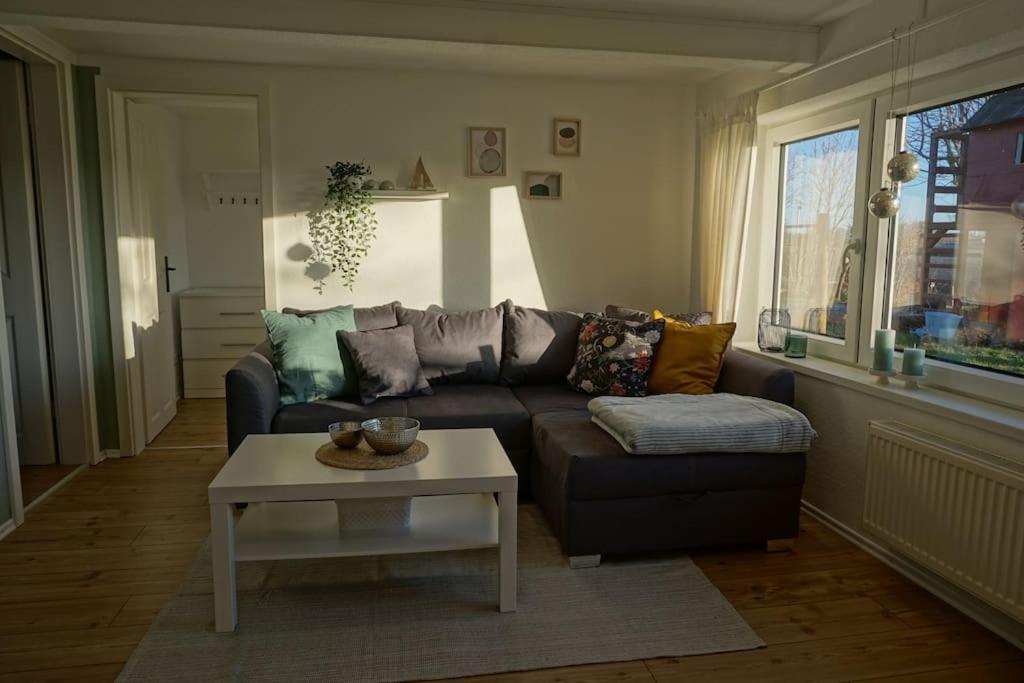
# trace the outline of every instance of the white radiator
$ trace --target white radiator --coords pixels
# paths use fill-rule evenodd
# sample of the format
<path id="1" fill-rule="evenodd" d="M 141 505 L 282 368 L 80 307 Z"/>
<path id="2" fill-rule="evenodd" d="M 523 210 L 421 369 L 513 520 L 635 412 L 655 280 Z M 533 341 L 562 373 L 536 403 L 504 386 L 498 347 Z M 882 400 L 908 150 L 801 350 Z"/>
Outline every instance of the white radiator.
<path id="1" fill-rule="evenodd" d="M 872 421 L 869 425 L 864 520 L 867 529 L 893 549 L 937 573 L 1017 619 L 1024 619 L 1024 475 L 998 463 L 999 458 L 983 454 L 963 445 L 937 437 L 896 422 Z"/>

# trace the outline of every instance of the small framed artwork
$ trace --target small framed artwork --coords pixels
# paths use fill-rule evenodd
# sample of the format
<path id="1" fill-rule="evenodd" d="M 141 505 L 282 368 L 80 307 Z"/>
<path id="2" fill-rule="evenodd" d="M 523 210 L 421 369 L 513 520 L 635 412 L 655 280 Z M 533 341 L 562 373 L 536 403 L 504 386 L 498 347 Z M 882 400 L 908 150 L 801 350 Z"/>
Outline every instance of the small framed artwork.
<path id="1" fill-rule="evenodd" d="M 506 129 L 495 127 L 469 127 L 468 132 L 468 158 L 467 175 L 471 177 L 506 176 Z"/>
<path id="2" fill-rule="evenodd" d="M 524 175 L 524 197 L 531 199 L 562 199 L 562 173 L 558 171 L 526 171 Z"/>
<path id="3" fill-rule="evenodd" d="M 555 118 L 553 122 L 553 154 L 559 156 L 580 156 L 580 150 L 581 120 L 572 118 Z"/>

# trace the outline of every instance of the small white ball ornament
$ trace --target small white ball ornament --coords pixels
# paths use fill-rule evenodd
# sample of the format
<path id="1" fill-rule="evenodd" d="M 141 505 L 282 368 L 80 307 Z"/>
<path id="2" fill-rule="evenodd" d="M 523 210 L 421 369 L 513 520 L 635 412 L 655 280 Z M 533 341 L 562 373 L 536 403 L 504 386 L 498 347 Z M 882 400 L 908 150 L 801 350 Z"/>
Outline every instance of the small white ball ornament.
<path id="1" fill-rule="evenodd" d="M 900 208 L 900 199 L 893 189 L 883 187 L 869 198 L 869 211 L 878 218 L 885 219 L 891 218 L 897 214 Z"/>
<path id="2" fill-rule="evenodd" d="M 916 155 L 906 150 L 902 150 L 889 160 L 887 167 L 887 175 L 894 182 L 908 182 L 914 179 L 920 173 L 920 163 Z"/>

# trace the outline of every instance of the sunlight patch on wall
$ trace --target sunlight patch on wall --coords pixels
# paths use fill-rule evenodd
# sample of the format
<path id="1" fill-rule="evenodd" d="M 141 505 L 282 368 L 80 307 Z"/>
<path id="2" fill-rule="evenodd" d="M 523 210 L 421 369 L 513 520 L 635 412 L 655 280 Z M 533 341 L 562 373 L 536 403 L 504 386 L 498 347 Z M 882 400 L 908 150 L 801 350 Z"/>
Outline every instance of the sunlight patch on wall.
<path id="1" fill-rule="evenodd" d="M 376 237 L 361 267 L 352 292 L 341 285 L 338 276 L 329 276 L 322 296 L 315 291 L 307 257 L 312 253 L 309 245 L 308 222 L 304 213 L 278 217 L 277 260 L 278 307 L 320 308 L 342 304 L 370 306 L 396 300 L 411 308 L 423 308 L 443 301 L 443 201 L 423 201 L 419 202 L 379 202 L 374 206 L 379 220 Z"/>
<path id="2" fill-rule="evenodd" d="M 519 305 L 542 308 L 548 308 L 536 266 L 516 186 L 503 186 L 490 189 L 490 288 L 492 304 L 510 298 Z"/>

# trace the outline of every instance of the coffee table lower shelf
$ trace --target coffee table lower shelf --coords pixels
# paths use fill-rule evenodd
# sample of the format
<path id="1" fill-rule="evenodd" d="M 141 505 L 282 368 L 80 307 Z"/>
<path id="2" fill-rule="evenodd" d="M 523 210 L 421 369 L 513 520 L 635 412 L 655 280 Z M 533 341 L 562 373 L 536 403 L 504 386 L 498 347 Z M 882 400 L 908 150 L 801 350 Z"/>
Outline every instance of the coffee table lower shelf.
<path id="1" fill-rule="evenodd" d="M 499 545 L 499 520 L 498 509 L 493 494 L 478 494 L 413 497 L 409 527 L 405 529 L 362 531 L 340 531 L 335 501 L 271 502 L 250 504 L 235 528 L 235 561 L 277 560 L 415 553 L 495 547 Z"/>

